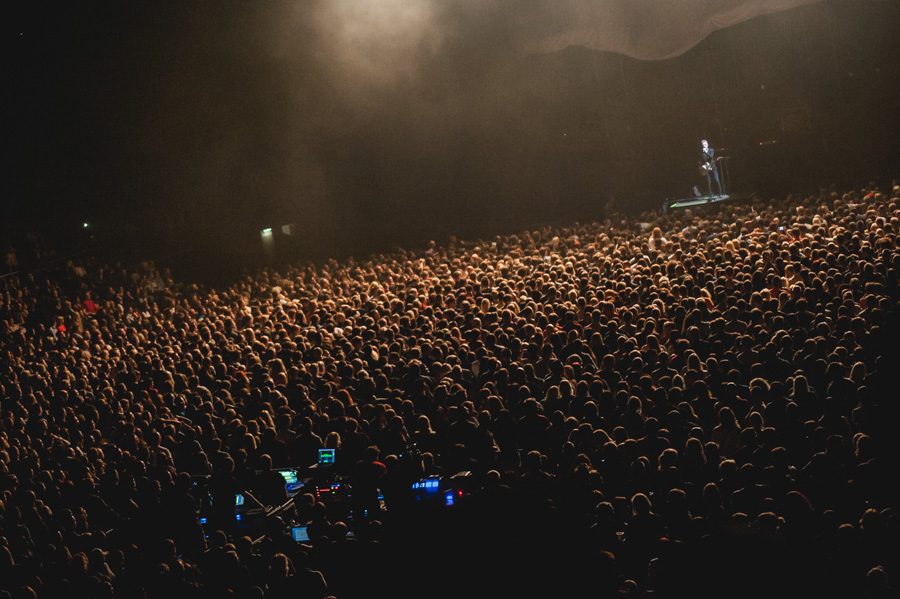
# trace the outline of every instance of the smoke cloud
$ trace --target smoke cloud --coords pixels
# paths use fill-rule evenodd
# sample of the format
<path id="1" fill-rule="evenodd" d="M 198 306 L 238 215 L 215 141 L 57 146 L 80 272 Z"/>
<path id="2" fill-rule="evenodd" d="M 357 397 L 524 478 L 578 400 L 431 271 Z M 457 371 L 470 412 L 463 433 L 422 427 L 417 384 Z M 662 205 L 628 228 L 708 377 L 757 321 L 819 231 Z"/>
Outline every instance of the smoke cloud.
<path id="1" fill-rule="evenodd" d="M 170 244 L 196 237 L 218 252 L 241 251 L 237 235 L 258 243 L 258 228 L 293 222 L 310 253 L 366 252 L 390 242 L 412 243 L 449 234 L 476 235 L 592 215 L 613 195 L 623 204 L 660 202 L 666 193 L 687 193 L 695 183 L 694 145 L 701 136 L 736 149 L 783 134 L 785 122 L 801 122 L 814 110 L 850 113 L 846 128 L 879 136 L 891 128 L 860 121 L 875 114 L 854 97 L 833 95 L 847 69 L 838 60 L 882 67 L 873 90 L 895 90 L 896 61 L 876 59 L 896 55 L 896 3 L 780 0 L 324 0 L 201 3 L 91 4 L 35 16 L 56 21 L 43 38 L 31 38 L 33 58 L 20 69 L 17 82 L 31 87 L 17 118 L 22 178 L 38 198 L 66 197 L 65 206 L 78 221 L 136 223 Z M 764 14 L 810 6 L 731 29 L 750 28 L 715 41 L 712 32 Z M 840 142 L 821 146 L 851 149 L 845 130 L 822 133 Z M 843 114 L 822 114 L 819 123 L 839 123 Z M 850 169 L 852 162 L 836 155 L 830 165 Z M 752 155 L 734 159 L 748 174 Z M 710 51 L 686 52 L 706 38 Z"/>

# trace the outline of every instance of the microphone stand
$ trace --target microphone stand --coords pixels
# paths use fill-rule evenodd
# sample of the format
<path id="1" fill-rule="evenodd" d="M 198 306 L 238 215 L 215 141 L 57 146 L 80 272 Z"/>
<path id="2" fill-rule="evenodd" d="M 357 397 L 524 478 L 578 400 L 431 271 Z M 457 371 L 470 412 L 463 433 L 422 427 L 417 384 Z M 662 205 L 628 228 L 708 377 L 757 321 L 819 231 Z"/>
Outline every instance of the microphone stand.
<path id="1" fill-rule="evenodd" d="M 721 190 L 723 195 L 728 195 L 728 184 L 730 181 L 730 175 L 728 172 L 728 156 L 721 155 L 716 158 L 716 162 L 721 162 L 722 166 L 719 170 L 721 185 Z M 714 151 L 719 152 L 727 151 L 727 148 L 718 148 Z"/>

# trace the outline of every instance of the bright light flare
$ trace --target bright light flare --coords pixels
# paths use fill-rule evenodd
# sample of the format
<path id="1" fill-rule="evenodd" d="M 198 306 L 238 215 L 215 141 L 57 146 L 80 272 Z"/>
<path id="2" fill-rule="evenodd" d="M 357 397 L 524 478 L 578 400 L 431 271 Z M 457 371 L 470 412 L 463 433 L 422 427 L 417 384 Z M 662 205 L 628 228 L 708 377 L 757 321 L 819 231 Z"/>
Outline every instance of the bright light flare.
<path id="1" fill-rule="evenodd" d="M 331 41 L 335 57 L 346 67 L 358 75 L 364 75 L 375 81 L 388 82 L 415 69 L 422 51 L 434 50 L 442 44 L 444 34 L 437 26 L 439 4 L 434 0 L 332 0 L 321 5 L 318 24 Z"/>

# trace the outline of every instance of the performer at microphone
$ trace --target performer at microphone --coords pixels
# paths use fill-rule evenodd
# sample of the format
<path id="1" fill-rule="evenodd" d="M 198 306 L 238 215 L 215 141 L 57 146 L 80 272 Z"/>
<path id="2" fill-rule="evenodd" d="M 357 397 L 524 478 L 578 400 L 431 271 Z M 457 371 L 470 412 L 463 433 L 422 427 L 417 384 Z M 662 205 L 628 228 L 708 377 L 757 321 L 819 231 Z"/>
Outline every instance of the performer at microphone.
<path id="1" fill-rule="evenodd" d="M 710 196 L 713 196 L 712 186 L 712 182 L 715 181 L 718 191 L 718 195 L 723 195 L 721 182 L 715 158 L 715 150 L 709 146 L 707 139 L 703 139 L 701 142 L 702 147 L 701 152 L 701 162 L 700 166 L 701 170 L 706 176 L 708 184 L 708 191 Z"/>

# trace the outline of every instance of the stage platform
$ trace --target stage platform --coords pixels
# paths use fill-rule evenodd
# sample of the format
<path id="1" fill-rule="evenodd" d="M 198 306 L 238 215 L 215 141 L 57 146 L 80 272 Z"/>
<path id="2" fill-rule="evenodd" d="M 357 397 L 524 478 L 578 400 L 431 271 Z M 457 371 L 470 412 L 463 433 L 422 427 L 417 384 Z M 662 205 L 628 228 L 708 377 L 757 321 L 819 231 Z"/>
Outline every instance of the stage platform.
<path id="1" fill-rule="evenodd" d="M 728 201 L 740 201 L 752 198 L 756 194 L 752 193 L 738 193 L 736 194 L 708 195 L 674 199 L 667 199 L 663 204 L 664 211 L 696 207 Z"/>

